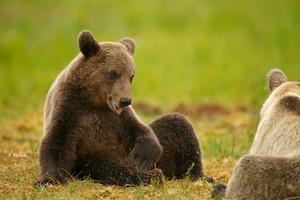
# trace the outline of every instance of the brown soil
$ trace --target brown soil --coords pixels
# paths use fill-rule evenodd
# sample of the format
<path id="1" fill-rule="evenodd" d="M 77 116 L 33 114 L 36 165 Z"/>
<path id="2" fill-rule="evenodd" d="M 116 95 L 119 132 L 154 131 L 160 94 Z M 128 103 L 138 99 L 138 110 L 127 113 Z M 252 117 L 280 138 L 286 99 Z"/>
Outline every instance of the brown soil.
<path id="1" fill-rule="evenodd" d="M 177 112 L 191 117 L 200 118 L 208 118 L 220 116 L 227 115 L 235 111 L 246 112 L 247 110 L 248 109 L 244 106 L 240 106 L 235 108 L 229 108 L 224 106 L 224 105 L 217 103 L 207 103 L 195 105 L 189 105 L 185 103 L 179 103 L 168 111 L 166 112 Z M 166 111 L 165 110 L 159 106 L 151 104 L 148 103 L 143 101 L 140 101 L 134 104 L 134 108 L 143 113 L 149 115 L 158 115 L 162 114 Z"/>

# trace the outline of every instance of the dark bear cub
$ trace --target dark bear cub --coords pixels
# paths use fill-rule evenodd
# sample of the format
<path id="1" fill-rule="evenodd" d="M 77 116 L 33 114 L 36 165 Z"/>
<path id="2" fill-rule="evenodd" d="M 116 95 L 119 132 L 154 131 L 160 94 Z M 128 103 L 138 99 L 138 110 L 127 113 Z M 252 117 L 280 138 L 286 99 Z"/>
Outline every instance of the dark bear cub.
<path id="1" fill-rule="evenodd" d="M 111 185 L 144 184 L 149 183 L 151 178 L 162 179 L 161 170 L 168 178 L 184 178 L 191 166 L 190 175 L 192 180 L 196 180 L 203 176 L 200 147 L 192 126 L 184 117 L 178 114 L 165 115 L 149 125 L 144 124 L 137 116 L 130 105 L 132 99 L 131 86 L 135 71 L 135 65 L 132 56 L 135 50 L 135 42 L 131 39 L 127 38 L 117 42 L 97 42 L 89 31 L 82 31 L 79 36 L 78 41 L 80 52 L 74 59 L 61 73 L 50 88 L 46 100 L 44 112 L 44 132 L 39 151 L 39 159 L 41 171 L 41 178 L 37 185 L 65 183 L 73 176 L 81 178 L 89 177 L 102 183 Z"/>
<path id="2" fill-rule="evenodd" d="M 157 164 L 157 167 L 162 170 L 163 174 L 169 179 L 174 178 L 180 179 L 185 177 L 189 174 L 190 180 L 195 181 L 201 178 L 205 178 L 208 182 L 213 182 L 213 179 L 204 175 L 202 168 L 201 153 L 199 143 L 194 132 L 194 129 L 188 120 L 183 116 L 179 114 L 176 113 L 163 116 L 159 118 L 150 124 L 150 126 L 153 130 L 158 138 L 160 143 L 163 147 L 163 153 Z"/>

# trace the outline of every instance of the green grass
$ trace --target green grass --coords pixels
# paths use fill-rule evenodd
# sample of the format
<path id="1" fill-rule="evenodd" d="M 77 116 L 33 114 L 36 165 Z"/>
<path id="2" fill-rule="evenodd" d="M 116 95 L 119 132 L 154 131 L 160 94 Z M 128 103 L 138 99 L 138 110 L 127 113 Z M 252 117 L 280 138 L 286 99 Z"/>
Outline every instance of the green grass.
<path id="1" fill-rule="evenodd" d="M 280 67 L 291 80 L 299 80 L 300 68 L 300 2 L 296 0 L 264 0 L 248 0 L 244 1 L 210 0 L 171 1 L 167 0 L 140 1 L 136 0 L 122 1 L 113 0 L 107 1 L 90 0 L 86 1 L 75 0 L 71 1 L 2 0 L 0 4 L 0 136 L 0 198 L 82 199 L 94 198 L 127 199 L 186 199 L 209 198 L 210 185 L 202 182 L 188 183 L 184 180 L 167 182 L 163 188 L 157 188 L 152 186 L 128 188 L 107 187 L 87 181 L 82 182 L 76 181 L 65 187 L 57 186 L 44 191 L 36 190 L 32 186 L 38 175 L 37 149 L 42 133 L 42 110 L 46 94 L 52 82 L 58 74 L 78 53 L 77 38 L 79 32 L 84 29 L 90 29 L 99 41 L 117 41 L 124 37 L 131 37 L 135 39 L 137 47 L 134 55 L 137 71 L 133 84 L 133 105 L 142 101 L 158 107 L 164 112 L 171 111 L 181 104 L 188 105 L 190 112 L 186 113 L 195 127 L 202 149 L 206 173 L 221 181 L 227 181 L 235 161 L 249 149 L 256 129 L 259 108 L 268 94 L 265 85 L 265 74 L 272 68 Z M 189 113 L 198 106 L 217 103 L 230 111 L 210 116 L 210 111 L 206 111 L 201 116 Z M 142 109 L 137 111 L 147 123 L 155 118 L 154 114 L 146 115 Z"/>
<path id="2" fill-rule="evenodd" d="M 230 105 L 240 104 L 254 106 L 260 105 L 266 95 L 263 86 L 265 82 L 264 77 L 269 68 L 279 67 L 284 70 L 291 79 L 296 79 L 299 72 L 299 55 L 300 41 L 299 37 L 300 29 L 299 23 L 300 15 L 299 2 L 290 0 L 284 2 L 271 0 L 263 1 L 201 1 L 196 0 L 186 1 L 116 1 L 66 1 L 61 3 L 50 1 L 1 1 L 0 14 L 0 29 L 1 33 L 0 54 L 0 117 L 15 116 L 42 105 L 49 86 L 57 75 L 71 60 L 78 53 L 77 36 L 82 29 L 90 29 L 99 41 L 117 41 L 123 37 L 128 36 L 136 39 L 137 47 L 135 57 L 137 72 L 133 88 L 135 100 L 146 100 L 165 106 L 173 106 L 180 102 L 194 103 L 216 101 Z"/>

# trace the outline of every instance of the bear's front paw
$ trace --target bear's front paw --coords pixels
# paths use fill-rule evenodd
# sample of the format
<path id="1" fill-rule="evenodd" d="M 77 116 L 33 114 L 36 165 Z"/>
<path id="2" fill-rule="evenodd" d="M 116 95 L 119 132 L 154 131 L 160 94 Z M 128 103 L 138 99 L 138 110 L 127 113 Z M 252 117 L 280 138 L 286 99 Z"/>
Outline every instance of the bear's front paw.
<path id="1" fill-rule="evenodd" d="M 157 163 L 162 154 L 162 148 L 159 143 L 152 138 L 150 137 L 142 136 L 144 137 L 139 137 L 136 142 L 134 149 L 131 152 L 131 154 L 137 167 L 140 171 L 142 171 L 146 172 L 154 168 L 154 164 Z"/>
<path id="2" fill-rule="evenodd" d="M 43 178 L 40 180 L 34 183 L 34 185 L 36 188 L 40 188 L 44 189 L 48 187 L 47 186 L 51 185 L 55 185 L 59 184 L 63 185 L 66 184 L 67 180 L 63 180 L 61 179 L 59 180 L 54 178 L 48 177 L 44 177 L 46 178 Z"/>
<path id="3" fill-rule="evenodd" d="M 225 197 L 225 194 L 227 186 L 223 184 L 218 184 L 214 185 L 211 193 L 211 197 L 214 199 L 221 199 Z"/>
<path id="4" fill-rule="evenodd" d="M 150 184 L 155 185 L 153 186 L 163 185 L 165 181 L 164 182 L 164 177 L 162 171 L 160 169 L 156 168 L 154 169 L 147 172 L 146 171 L 146 175 L 142 178 L 143 183 Z"/>
<path id="5" fill-rule="evenodd" d="M 46 186 L 53 185 L 58 184 L 56 183 L 58 182 L 52 179 L 46 178 L 44 178 L 34 183 L 35 188 L 47 189 L 46 188 L 48 187 Z"/>

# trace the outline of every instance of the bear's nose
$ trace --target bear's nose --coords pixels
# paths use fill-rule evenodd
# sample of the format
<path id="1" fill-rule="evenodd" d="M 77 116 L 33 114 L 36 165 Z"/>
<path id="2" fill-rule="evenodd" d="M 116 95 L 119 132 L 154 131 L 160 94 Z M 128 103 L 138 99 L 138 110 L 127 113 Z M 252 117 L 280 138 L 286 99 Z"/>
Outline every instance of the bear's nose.
<path id="1" fill-rule="evenodd" d="M 125 107 L 131 104 L 131 99 L 130 98 L 122 97 L 120 100 L 120 107 L 124 108 Z"/>

